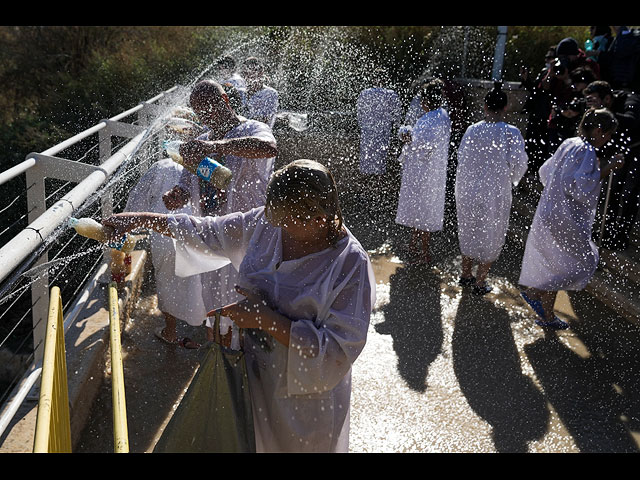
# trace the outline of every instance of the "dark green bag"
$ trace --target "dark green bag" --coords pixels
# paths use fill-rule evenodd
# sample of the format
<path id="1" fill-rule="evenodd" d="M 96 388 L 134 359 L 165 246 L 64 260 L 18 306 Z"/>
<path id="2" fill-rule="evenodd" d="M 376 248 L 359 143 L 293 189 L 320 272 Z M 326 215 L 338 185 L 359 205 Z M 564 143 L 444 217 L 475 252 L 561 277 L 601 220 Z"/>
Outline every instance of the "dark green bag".
<path id="1" fill-rule="evenodd" d="M 215 340 L 205 347 L 205 354 L 197 371 L 183 398 L 155 447 L 154 453 L 230 453 L 255 452 L 255 441 L 251 403 L 244 353 L 240 350 L 233 350 L 220 344 L 219 331 L 219 314 L 214 324 Z"/>

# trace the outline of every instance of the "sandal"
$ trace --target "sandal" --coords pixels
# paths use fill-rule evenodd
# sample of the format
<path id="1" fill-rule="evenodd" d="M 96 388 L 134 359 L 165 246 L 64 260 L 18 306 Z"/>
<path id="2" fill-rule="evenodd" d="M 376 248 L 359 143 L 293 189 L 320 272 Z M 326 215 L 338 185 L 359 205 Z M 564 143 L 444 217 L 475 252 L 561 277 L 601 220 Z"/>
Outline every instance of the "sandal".
<path id="1" fill-rule="evenodd" d="M 179 341 L 176 337 L 173 341 L 168 339 L 163 335 L 164 329 L 164 327 L 158 327 L 154 332 L 156 337 L 157 337 L 166 343 L 171 345 L 175 345 L 179 343 Z"/>
<path id="2" fill-rule="evenodd" d="M 554 316 L 554 320 L 550 321 L 546 321 L 545 313 L 540 300 L 536 300 L 532 299 L 524 292 L 520 292 L 523 299 L 527 302 L 540 318 L 536 320 L 536 324 L 544 328 L 548 328 L 558 330 L 563 330 L 569 328 L 569 324 L 565 322 L 556 316 Z"/>
<path id="3" fill-rule="evenodd" d="M 463 277 L 460 277 L 458 283 L 461 286 L 470 286 L 474 285 L 476 281 L 475 277 L 472 276 L 467 278 Z"/>
<path id="4" fill-rule="evenodd" d="M 198 349 L 202 346 L 199 343 L 194 341 L 187 337 L 185 337 L 177 342 L 179 345 L 186 349 Z"/>
<path id="5" fill-rule="evenodd" d="M 187 337 L 181 339 L 177 338 L 173 341 L 169 340 L 163 335 L 164 327 L 158 327 L 154 332 L 156 336 L 167 344 L 180 346 L 186 349 L 197 349 L 201 347 L 201 345 Z"/>
<path id="6" fill-rule="evenodd" d="M 523 291 L 521 291 L 520 294 L 522 297 L 536 313 L 539 316 L 544 320 L 545 318 L 544 310 L 542 306 L 542 302 L 539 300 L 535 300 L 531 298 Z"/>
<path id="7" fill-rule="evenodd" d="M 485 284 L 481 286 L 475 285 L 473 286 L 472 293 L 476 295 L 481 296 L 485 295 L 491 292 L 492 291 L 492 287 L 491 287 L 485 283 Z"/>
<path id="8" fill-rule="evenodd" d="M 556 316 L 553 321 L 536 320 L 536 324 L 544 328 L 548 328 L 556 330 L 563 330 L 569 328 L 569 323 L 565 322 Z"/>

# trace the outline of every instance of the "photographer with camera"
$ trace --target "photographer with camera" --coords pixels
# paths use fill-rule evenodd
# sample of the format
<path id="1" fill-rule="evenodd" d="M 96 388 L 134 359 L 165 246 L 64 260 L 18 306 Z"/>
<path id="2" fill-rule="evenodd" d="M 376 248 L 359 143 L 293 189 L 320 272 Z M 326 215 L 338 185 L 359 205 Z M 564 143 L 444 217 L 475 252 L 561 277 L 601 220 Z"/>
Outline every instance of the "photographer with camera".
<path id="1" fill-rule="evenodd" d="M 569 100 L 564 103 L 557 102 L 553 105 L 548 126 L 550 149 L 554 150 L 566 139 L 575 136 L 578 130 L 579 123 L 586 110 L 586 100 L 582 94 L 582 92 L 586 86 L 595 80 L 595 76 L 591 70 L 582 67 L 578 67 L 569 73 L 571 91 L 573 96 Z"/>

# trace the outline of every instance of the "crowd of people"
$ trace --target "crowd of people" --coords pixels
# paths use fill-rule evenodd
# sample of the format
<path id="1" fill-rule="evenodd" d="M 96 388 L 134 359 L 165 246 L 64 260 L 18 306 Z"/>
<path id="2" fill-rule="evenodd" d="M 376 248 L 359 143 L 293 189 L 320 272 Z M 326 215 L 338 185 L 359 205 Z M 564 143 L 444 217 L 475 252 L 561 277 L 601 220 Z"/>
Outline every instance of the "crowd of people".
<path id="1" fill-rule="evenodd" d="M 337 187 L 330 170 L 314 160 L 297 160 L 273 172 L 278 146 L 272 130 L 278 106 L 278 92 L 267 84 L 263 64 L 254 56 L 245 60 L 238 72 L 232 57 L 220 61 L 214 79 L 200 81 L 190 93 L 189 108 L 201 129 L 188 134 L 179 149 L 185 165 L 197 165 L 205 157 L 215 158 L 233 173 L 229 186 L 220 190 L 172 160 L 156 161 L 132 192 L 125 211 L 103 220 L 117 237 L 141 228 L 150 230 L 159 304 L 166 324 L 155 332 L 163 341 L 189 348 L 201 347 L 195 340 L 178 337 L 177 321 L 206 326 L 207 340 L 214 339 L 210 318 L 217 313 L 227 320 L 221 326 L 223 345 L 244 350 L 254 415 L 257 452 L 347 452 L 348 448 L 351 366 L 364 347 L 375 298 L 375 281 L 369 255 L 343 222 Z M 544 187 L 526 244 L 521 271 L 522 296 L 539 317 L 538 324 L 549 329 L 569 327 L 554 315 L 553 304 L 558 289 L 583 289 L 597 266 L 598 252 L 591 235 L 603 178 L 621 171 L 620 207 L 629 187 L 638 189 L 633 144 L 618 145 L 611 138 L 629 139 L 630 133 L 616 103 L 617 90 L 603 80 L 607 39 L 594 27 L 593 48 L 585 53 L 570 38 L 558 43 L 546 72 L 535 79 L 523 80 L 530 90 L 530 123 L 525 135 L 504 120 L 509 99 L 498 82 L 484 99 L 484 119 L 468 127 L 458 142 L 455 193 L 459 243 L 463 261 L 459 284 L 480 296 L 492 291 L 485 278 L 503 248 L 509 221 L 513 188 L 533 166 Z M 446 82 L 437 78 L 425 80 L 405 113 L 398 95 L 380 82 L 362 92 L 356 102 L 361 137 L 359 166 L 374 181 L 385 173 L 394 129 L 403 148 L 397 159 L 403 167 L 395 222 L 413 229 L 411 263 L 428 264 L 430 235 L 442 229 L 452 129 Z M 576 98 L 586 105 L 577 116 L 563 114 Z M 612 144 L 624 154 L 624 161 L 605 150 Z"/>
<path id="2" fill-rule="evenodd" d="M 640 32 L 624 26 L 592 26 L 590 37 L 582 47 L 574 38 L 565 38 L 550 48 L 545 57 L 545 65 L 537 75 L 532 75 L 526 70 L 522 70 L 522 84 L 529 93 L 525 106 L 528 118 L 525 135 L 531 170 L 536 171 L 553 154 L 564 140 L 575 135 L 578 126 L 586 110 L 591 107 L 606 108 L 613 112 L 619 124 L 613 140 L 597 152 L 601 158 L 611 158 L 615 152 L 621 151 L 625 157 L 625 166 L 612 177 L 611 187 L 607 185 L 609 201 L 603 235 L 599 240 L 602 247 L 612 250 L 626 250 L 630 244 L 630 237 L 638 212 L 640 192 L 639 162 L 640 151 Z"/>
<path id="3" fill-rule="evenodd" d="M 638 98 L 632 89 L 637 84 L 638 74 L 629 68 L 629 43 L 640 37 L 637 32 L 621 27 L 592 27 L 591 35 L 583 50 L 574 38 L 565 38 L 547 51 L 545 67 L 534 80 L 524 70 L 522 82 L 529 94 L 526 104 L 528 123 L 525 133 L 505 121 L 508 98 L 498 82 L 484 99 L 484 119 L 467 127 L 460 141 L 452 141 L 451 97 L 441 79 L 425 79 L 402 119 L 397 93 L 378 80 L 361 93 L 358 102 L 358 119 L 361 131 L 360 172 L 373 177 L 384 175 L 392 131 L 395 127 L 404 145 L 398 159 L 403 166 L 395 222 L 413 229 L 408 248 L 414 257 L 408 263 L 430 263 L 429 237 L 443 228 L 448 162 L 455 157 L 454 194 L 459 244 L 462 257 L 461 285 L 471 287 L 474 294 L 485 295 L 492 290 L 485 280 L 491 266 L 498 258 L 504 245 L 509 222 L 513 190 L 526 174 L 540 181 L 544 187 L 528 237 L 521 268 L 522 295 L 539 317 L 537 323 L 546 328 L 564 329 L 570 326 L 554 314 L 553 307 L 558 289 L 579 290 L 584 288 L 594 273 L 599 259 L 597 245 L 610 249 L 627 249 L 638 212 Z M 594 239 L 593 226 L 600 202 L 605 196 L 607 205 L 602 238 Z M 372 185 L 381 183 L 375 178 Z M 635 63 L 640 61 L 636 52 Z"/>

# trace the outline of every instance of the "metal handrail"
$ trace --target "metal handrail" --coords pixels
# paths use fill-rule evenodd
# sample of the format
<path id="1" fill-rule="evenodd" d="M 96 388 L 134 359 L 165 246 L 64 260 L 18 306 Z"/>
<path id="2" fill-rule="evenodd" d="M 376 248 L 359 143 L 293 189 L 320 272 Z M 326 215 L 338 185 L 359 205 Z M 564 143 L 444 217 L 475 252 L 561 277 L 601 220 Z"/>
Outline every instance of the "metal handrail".
<path id="1" fill-rule="evenodd" d="M 136 149 L 144 140 L 151 129 L 127 124 L 117 124 L 118 121 L 137 112 L 148 116 L 155 115 L 153 103 L 175 92 L 180 86 L 175 86 L 142 103 L 94 126 L 40 153 L 29 154 L 23 162 L 5 171 L 0 173 L 0 185 L 23 173 L 29 174 L 50 162 L 61 164 L 67 164 L 87 172 L 87 176 L 55 204 L 32 220 L 27 227 L 6 244 L 0 248 L 0 284 L 7 284 L 19 278 L 21 272 L 30 267 L 29 263 L 37 260 L 40 255 L 46 256 L 46 238 L 64 223 L 76 208 L 107 183 L 110 177 Z M 9 401 L 0 412 L 0 437 L 8 426 L 19 407 L 31 392 L 42 371 L 42 358 L 36 355 L 31 366 L 14 388 Z M 98 166 L 92 166 L 54 157 L 61 151 L 96 133 L 100 134 L 100 157 L 102 163 Z M 131 141 L 111 156 L 111 135 L 121 135 L 123 127 L 131 127 Z M 70 326 L 69 318 L 76 317 L 86 299 L 84 294 L 70 306 L 70 314 L 64 322 L 64 331 Z M 87 282 L 86 287 L 92 289 L 105 274 L 104 266 L 108 264 L 108 258 L 98 269 L 98 273 Z M 47 286 L 46 298 L 49 294 Z"/>

